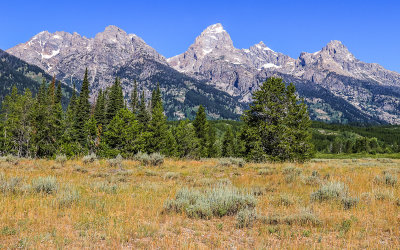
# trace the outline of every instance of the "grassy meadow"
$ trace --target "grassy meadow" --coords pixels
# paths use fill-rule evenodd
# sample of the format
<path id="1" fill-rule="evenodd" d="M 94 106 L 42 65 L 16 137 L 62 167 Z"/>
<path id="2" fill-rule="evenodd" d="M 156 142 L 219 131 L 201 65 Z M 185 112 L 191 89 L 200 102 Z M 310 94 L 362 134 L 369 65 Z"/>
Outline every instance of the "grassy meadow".
<path id="1" fill-rule="evenodd" d="M 182 160 L 166 159 L 161 165 L 151 166 L 139 161 L 127 160 L 112 161 L 102 160 L 61 160 L 3 159 L 0 163 L 0 248 L 108 248 L 201 248 L 376 248 L 400 248 L 400 192 L 398 178 L 400 171 L 400 160 L 379 158 L 375 159 L 317 159 L 304 164 L 287 163 L 273 164 L 252 164 L 233 159 Z"/>

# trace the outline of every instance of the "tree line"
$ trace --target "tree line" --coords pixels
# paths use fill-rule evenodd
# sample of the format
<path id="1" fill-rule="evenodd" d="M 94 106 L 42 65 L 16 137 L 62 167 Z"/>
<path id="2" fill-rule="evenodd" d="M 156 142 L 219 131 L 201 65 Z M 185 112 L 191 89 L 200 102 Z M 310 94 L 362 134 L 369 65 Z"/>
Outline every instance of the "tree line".
<path id="1" fill-rule="evenodd" d="M 60 82 L 56 83 L 55 77 L 49 85 L 44 80 L 35 98 L 28 88 L 20 95 L 14 86 L 12 93 L 3 100 L 1 121 L 0 150 L 3 155 L 12 154 L 21 157 L 54 157 L 59 154 L 64 154 L 69 157 L 80 156 L 92 153 L 102 157 L 114 157 L 120 155 L 127 158 L 132 157 L 139 152 L 152 153 L 158 152 L 168 157 L 191 158 L 224 157 L 244 157 L 252 161 L 303 161 L 312 157 L 313 147 L 311 143 L 310 122 L 306 105 L 296 96 L 294 84 L 287 85 L 279 78 L 269 78 L 253 96 L 254 101 L 243 115 L 244 125 L 235 134 L 230 125 L 223 135 L 218 136 L 215 127 L 207 119 L 206 110 L 200 104 L 194 120 L 182 120 L 174 125 L 168 123 L 164 111 L 161 91 L 159 85 L 152 91 L 151 97 L 148 101 L 143 90 L 140 94 L 135 81 L 129 102 L 125 101 L 120 80 L 116 78 L 112 86 L 104 90 L 100 90 L 92 105 L 89 100 L 89 87 L 88 72 L 86 69 L 80 93 L 72 93 L 68 107 L 64 111 L 61 105 L 62 91 Z"/>

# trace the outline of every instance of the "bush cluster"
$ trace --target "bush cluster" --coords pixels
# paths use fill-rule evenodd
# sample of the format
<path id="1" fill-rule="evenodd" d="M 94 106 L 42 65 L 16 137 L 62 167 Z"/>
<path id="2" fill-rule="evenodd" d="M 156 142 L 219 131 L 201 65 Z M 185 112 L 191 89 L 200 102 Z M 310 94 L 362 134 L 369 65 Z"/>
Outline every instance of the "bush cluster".
<path id="1" fill-rule="evenodd" d="M 174 212 L 179 213 L 184 212 L 189 217 L 201 218 L 208 219 L 214 216 L 219 217 L 236 214 L 243 209 L 250 209 L 254 208 L 256 204 L 256 200 L 255 196 L 243 192 L 234 186 L 226 185 L 218 185 L 214 187 L 203 191 L 195 189 L 184 188 L 178 191 L 174 199 L 168 200 L 164 203 L 164 210 L 168 212 Z"/>
<path id="2" fill-rule="evenodd" d="M 164 162 L 164 156 L 159 153 L 154 153 L 150 154 L 139 152 L 135 155 L 134 159 L 140 162 L 141 164 L 146 165 L 155 166 L 159 166 L 163 164 Z"/>
<path id="3" fill-rule="evenodd" d="M 51 194 L 57 192 L 58 186 L 58 185 L 56 177 L 52 176 L 48 176 L 46 177 L 39 177 L 35 179 L 32 180 L 32 184 L 31 185 L 33 189 L 35 192 L 40 193 Z"/>

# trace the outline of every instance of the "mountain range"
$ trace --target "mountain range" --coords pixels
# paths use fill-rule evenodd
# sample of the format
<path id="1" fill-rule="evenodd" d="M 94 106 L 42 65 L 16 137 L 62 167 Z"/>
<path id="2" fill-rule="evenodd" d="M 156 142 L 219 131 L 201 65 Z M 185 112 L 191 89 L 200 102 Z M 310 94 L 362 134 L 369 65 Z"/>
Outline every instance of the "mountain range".
<path id="1" fill-rule="evenodd" d="M 53 76 L 71 86 L 74 82 L 79 89 L 83 77 L 85 68 L 89 70 L 92 100 L 96 98 L 98 91 L 111 85 L 116 77 L 120 77 L 126 98 L 130 95 L 135 80 L 140 88 L 148 97 L 158 82 L 162 91 L 167 116 L 171 119 L 193 118 L 198 105 L 203 104 L 206 108 L 211 119 L 237 119 L 251 101 L 251 93 L 258 88 L 263 81 L 272 76 L 283 78 L 285 82 L 294 82 L 299 95 L 308 105 L 311 118 L 315 120 L 340 123 L 383 123 L 400 124 L 400 74 L 384 69 L 381 65 L 359 61 L 340 41 L 331 41 L 319 51 L 312 53 L 304 52 L 296 59 L 273 50 L 261 42 L 247 49 L 236 49 L 229 35 L 221 24 L 215 24 L 206 28 L 185 52 L 171 58 L 165 58 L 136 35 L 127 33 L 116 26 L 109 26 L 92 38 L 87 38 L 76 33 L 59 32 L 51 33 L 44 31 L 36 35 L 26 42 L 9 49 L 6 52 L 40 68 L 48 74 Z"/>

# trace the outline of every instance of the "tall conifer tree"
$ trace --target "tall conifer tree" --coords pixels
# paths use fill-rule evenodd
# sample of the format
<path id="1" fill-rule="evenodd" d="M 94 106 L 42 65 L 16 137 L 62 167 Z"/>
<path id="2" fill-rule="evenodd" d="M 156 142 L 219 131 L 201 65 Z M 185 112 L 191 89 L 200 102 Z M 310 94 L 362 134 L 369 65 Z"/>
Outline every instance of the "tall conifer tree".
<path id="1" fill-rule="evenodd" d="M 74 124 L 76 135 L 76 140 L 83 146 L 85 146 L 86 139 L 85 136 L 86 135 L 85 128 L 85 124 L 90 117 L 90 110 L 91 108 L 89 100 L 89 88 L 88 71 L 86 68 L 84 78 L 79 96 L 76 110 L 75 121 L 75 126 Z"/>
<path id="2" fill-rule="evenodd" d="M 116 77 L 115 81 L 110 90 L 108 102 L 107 107 L 106 116 L 107 122 L 111 121 L 116 114 L 117 114 L 120 109 L 124 108 L 124 99 L 121 85 L 120 80 Z"/>
<path id="3" fill-rule="evenodd" d="M 143 89 L 141 96 L 139 108 L 137 117 L 140 123 L 143 128 L 146 128 L 150 119 L 150 116 L 146 107 L 146 103 L 144 91 Z"/>
<path id="4" fill-rule="evenodd" d="M 137 87 L 137 83 L 135 79 L 134 83 L 134 87 L 133 90 L 131 94 L 131 105 L 132 113 L 135 114 L 137 113 L 139 100 L 138 95 Z"/>
<path id="5" fill-rule="evenodd" d="M 201 157 L 207 157 L 208 155 L 208 139 L 209 127 L 204 107 L 200 105 L 194 121 L 193 120 L 193 125 L 195 129 L 197 138 L 200 140 L 200 147 Z"/>

